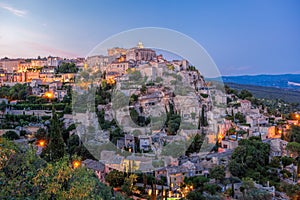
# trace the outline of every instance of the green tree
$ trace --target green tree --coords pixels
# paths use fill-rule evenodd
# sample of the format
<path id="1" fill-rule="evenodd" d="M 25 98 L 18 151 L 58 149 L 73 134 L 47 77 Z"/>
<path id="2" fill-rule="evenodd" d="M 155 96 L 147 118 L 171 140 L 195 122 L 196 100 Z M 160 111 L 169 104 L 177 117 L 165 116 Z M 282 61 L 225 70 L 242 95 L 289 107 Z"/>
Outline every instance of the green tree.
<path id="1" fill-rule="evenodd" d="M 233 159 L 229 162 L 229 169 L 230 171 L 233 176 L 242 177 L 245 172 L 245 168 L 244 168 L 243 164 L 239 163 Z"/>
<path id="2" fill-rule="evenodd" d="M 7 106 L 5 101 L 2 101 L 0 105 L 0 110 L 2 113 L 3 115 L 5 113 L 6 109 Z"/>
<path id="3" fill-rule="evenodd" d="M 49 135 L 46 147 L 43 151 L 42 155 L 44 156 L 47 161 L 56 161 L 63 157 L 65 152 L 65 146 L 62 135 L 62 127 L 60 122 L 55 111 L 52 111 L 52 118 L 50 124 L 49 131 L 48 135 Z"/>
<path id="4" fill-rule="evenodd" d="M 238 97 L 242 99 L 251 98 L 253 96 L 252 93 L 247 90 L 241 90 L 241 91 L 238 96 L 240 96 Z"/>
<path id="5" fill-rule="evenodd" d="M 22 100 L 27 99 L 27 98 L 31 93 L 31 87 L 27 86 L 27 84 L 22 84 L 18 83 L 11 87 L 8 86 L 0 87 L 0 97 L 3 98 L 7 98 L 11 100 Z"/>
<path id="6" fill-rule="evenodd" d="M 4 138 L 0 137 L 0 185 L 1 189 L 0 192 L 0 196 L 4 199 L 35 199 L 38 192 L 34 186 L 32 180 L 36 174 L 40 167 L 44 166 L 45 161 L 36 156 L 36 152 L 30 148 L 25 152 L 20 150 L 13 142 L 9 141 Z"/>
<path id="7" fill-rule="evenodd" d="M 76 156 L 81 157 L 82 160 L 89 159 L 96 160 L 95 158 L 87 149 L 82 143 L 82 142 L 78 136 L 78 135 L 73 134 L 75 135 L 70 136 L 70 137 L 67 142 L 68 146 L 67 152 L 70 156 L 71 158 L 74 155 L 78 155 Z"/>
<path id="8" fill-rule="evenodd" d="M 38 188 L 34 186 L 33 180 L 39 170 L 45 166 L 45 161 L 38 157 L 33 149 L 29 148 L 26 152 L 19 151 L 14 154 L 11 154 L 5 165 L 1 170 L 0 175 L 0 185 L 1 189 L 0 192 L 0 196 L 4 199 L 35 199 L 39 196 L 39 192 Z M 15 147 L 10 147 L 14 152 Z"/>
<path id="9" fill-rule="evenodd" d="M 286 149 L 298 155 L 300 154 L 300 143 L 296 142 L 289 142 L 287 145 Z"/>
<path id="10" fill-rule="evenodd" d="M 270 166 L 276 168 L 280 168 L 281 164 L 280 161 L 281 161 L 280 157 L 276 157 L 278 156 L 274 157 L 273 157 L 270 163 Z"/>
<path id="11" fill-rule="evenodd" d="M 18 134 L 14 131 L 7 131 L 7 133 L 6 131 L 4 135 L 3 133 L 3 137 L 4 137 L 10 140 L 15 140 L 20 138 Z"/>
<path id="12" fill-rule="evenodd" d="M 78 68 L 76 67 L 75 63 L 68 63 L 65 62 L 61 63 L 56 72 L 59 73 L 76 73 L 78 72 Z"/>
<path id="13" fill-rule="evenodd" d="M 110 186 L 115 187 L 119 187 L 123 185 L 125 180 L 123 172 L 117 171 L 118 170 L 114 170 L 110 172 L 105 178 L 106 182 L 108 182 Z"/>
<path id="14" fill-rule="evenodd" d="M 186 198 L 188 200 L 206 200 L 206 199 L 202 194 L 201 192 L 197 191 L 192 191 L 190 192 L 189 192 Z"/>
<path id="15" fill-rule="evenodd" d="M 166 128 L 167 126 L 167 131 L 169 135 L 176 135 L 176 134 L 180 127 L 181 120 L 181 116 L 175 112 L 174 106 L 173 103 L 169 102 L 169 112 L 166 107 L 167 118 L 165 124 Z"/>
<path id="16" fill-rule="evenodd" d="M 238 120 L 239 123 L 246 123 L 246 120 L 244 115 L 240 112 L 239 112 L 235 114 L 235 119 Z"/>
<path id="17" fill-rule="evenodd" d="M 243 178 L 243 182 L 240 188 L 240 190 L 243 194 L 243 199 L 272 199 L 272 194 L 269 193 L 263 190 L 257 189 L 254 185 L 254 183 L 252 179 L 248 178 L 244 179 Z"/>
<path id="18" fill-rule="evenodd" d="M 137 190 L 137 187 L 133 185 L 137 182 L 137 176 L 136 174 L 132 174 L 127 178 L 125 178 L 124 183 L 121 188 L 122 188 L 122 191 L 126 193 L 128 196 L 132 195 L 135 190 Z"/>
<path id="19" fill-rule="evenodd" d="M 2 168 L 7 165 L 7 162 L 16 154 L 20 152 L 19 148 L 11 141 L 3 137 L 0 137 L 0 171 L 2 171 Z"/>
<path id="20" fill-rule="evenodd" d="M 229 165 L 229 169 L 232 175 L 240 177 L 250 177 L 256 180 L 267 181 L 265 180 L 267 173 L 266 167 L 269 163 L 269 155 L 270 147 L 268 144 L 264 143 L 257 137 L 251 137 L 248 139 L 243 139 L 239 141 L 239 145 L 234 151 L 231 158 Z"/>
<path id="21" fill-rule="evenodd" d="M 206 125 L 207 127 L 208 123 L 207 119 L 205 115 L 205 106 L 203 105 L 202 107 L 200 119 L 201 119 L 201 125 L 205 127 Z"/>
<path id="22" fill-rule="evenodd" d="M 196 134 L 192 142 L 186 152 L 187 157 L 188 156 L 193 153 L 196 152 L 197 154 L 200 150 L 202 146 L 203 142 L 205 138 L 205 135 L 201 134 Z"/>
<path id="23" fill-rule="evenodd" d="M 138 95 L 134 94 L 132 94 L 130 98 L 130 103 L 136 102 L 138 99 Z"/>
<path id="24" fill-rule="evenodd" d="M 281 161 L 284 168 L 289 165 L 293 163 L 294 159 L 290 157 L 285 156 L 281 158 Z"/>
<path id="25" fill-rule="evenodd" d="M 292 125 L 290 130 L 287 133 L 286 137 L 288 142 L 296 142 L 300 143 L 300 126 Z"/>
<path id="26" fill-rule="evenodd" d="M 36 139 L 39 140 L 46 140 L 47 136 L 47 131 L 43 128 L 39 128 L 35 134 Z"/>
<path id="27" fill-rule="evenodd" d="M 210 171 L 210 177 L 216 179 L 218 181 L 223 182 L 223 181 L 225 177 L 225 170 L 224 166 L 222 166 L 218 165 L 211 169 L 210 169 L 209 173 Z"/>
<path id="28" fill-rule="evenodd" d="M 110 188 L 106 187 L 100 183 L 94 172 L 84 167 L 79 167 L 74 169 L 69 163 L 69 159 L 66 157 L 60 159 L 56 162 L 52 162 L 48 163 L 46 167 L 39 170 L 37 175 L 33 178 L 34 186 L 39 189 L 39 199 L 99 199 L 104 199 L 108 200 L 112 197 Z"/>
<path id="29" fill-rule="evenodd" d="M 184 181 L 185 185 L 189 185 L 189 186 L 191 185 L 198 191 L 202 193 L 203 192 L 203 188 L 205 183 L 209 182 L 209 178 L 202 176 L 192 176 L 194 177 L 189 177 L 184 179 Z"/>
<path id="30" fill-rule="evenodd" d="M 242 184 L 240 188 L 240 190 L 243 194 L 244 199 L 245 197 L 245 193 L 248 193 L 246 192 L 252 189 L 254 189 L 254 183 L 252 179 L 250 178 L 244 178 Z"/>
<path id="31" fill-rule="evenodd" d="M 293 184 L 281 183 L 280 190 L 284 192 L 292 199 L 299 199 L 300 195 L 300 186 L 296 184 L 296 185 Z"/>
<path id="32" fill-rule="evenodd" d="M 146 93 L 147 89 L 148 88 L 144 85 L 143 84 L 140 90 L 141 93 L 144 94 Z"/>
<path id="33" fill-rule="evenodd" d="M 221 187 L 215 184 L 210 184 L 206 183 L 204 186 L 204 190 L 211 194 L 211 195 L 215 195 L 216 193 L 221 191 Z"/>

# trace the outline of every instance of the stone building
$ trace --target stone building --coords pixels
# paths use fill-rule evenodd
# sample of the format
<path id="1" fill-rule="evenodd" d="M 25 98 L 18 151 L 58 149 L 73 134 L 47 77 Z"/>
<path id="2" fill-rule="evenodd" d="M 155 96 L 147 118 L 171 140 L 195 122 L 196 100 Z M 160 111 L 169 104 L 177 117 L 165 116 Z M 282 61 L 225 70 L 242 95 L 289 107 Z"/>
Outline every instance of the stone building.
<path id="1" fill-rule="evenodd" d="M 13 59 L 3 58 L 5 59 L 1 59 L 0 62 L 0 67 L 6 72 L 11 73 L 19 68 L 18 67 L 18 66 L 21 61 L 23 61 L 23 59 Z"/>
<path id="2" fill-rule="evenodd" d="M 37 67 L 42 67 L 47 66 L 47 59 L 32 59 L 31 62 L 31 66 L 32 68 Z"/>
<path id="3" fill-rule="evenodd" d="M 89 67 L 93 67 L 100 68 L 101 71 L 105 70 L 107 66 L 108 65 L 114 61 L 115 60 L 115 56 L 108 56 L 98 55 L 94 55 L 96 56 L 91 56 L 86 59 L 86 63 Z"/>
<path id="4" fill-rule="evenodd" d="M 139 42 L 138 46 L 134 48 L 129 49 L 126 54 L 126 58 L 127 60 L 142 61 L 150 61 L 156 58 L 156 54 L 154 50 L 148 48 L 144 48 L 142 44 L 142 43 Z"/>
<path id="5" fill-rule="evenodd" d="M 112 56 L 117 55 L 118 56 L 122 55 L 126 55 L 127 51 L 127 49 L 116 47 L 114 48 L 112 48 L 107 50 L 108 52 L 108 56 Z"/>

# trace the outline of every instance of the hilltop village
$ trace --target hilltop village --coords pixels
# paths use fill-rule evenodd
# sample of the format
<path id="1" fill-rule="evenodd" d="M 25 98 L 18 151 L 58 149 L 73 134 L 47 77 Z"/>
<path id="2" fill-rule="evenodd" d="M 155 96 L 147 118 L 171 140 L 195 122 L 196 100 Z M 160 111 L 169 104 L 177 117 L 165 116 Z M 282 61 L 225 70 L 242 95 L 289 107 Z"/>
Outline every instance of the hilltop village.
<path id="1" fill-rule="evenodd" d="M 67 59 L 58 57 L 15 59 L 4 58 L 0 60 L 0 106 L 1 118 L 0 133 L 1 137 L 0 184 L 2 189 L 0 196 L 19 198 L 26 196 L 52 198 L 73 198 L 72 190 L 80 191 L 81 199 L 97 197 L 104 199 L 234 199 L 298 199 L 300 194 L 299 179 L 300 159 L 300 113 L 294 104 L 289 104 L 278 99 L 257 99 L 247 90 L 236 91 L 221 83 L 205 80 L 199 69 L 184 59 L 168 60 L 154 50 L 144 47 L 140 41 L 137 46 L 129 49 L 115 47 L 107 50 L 107 55 L 93 55 L 86 58 Z M 20 192 L 12 191 L 12 185 L 22 185 L 25 189 Z M 75 178 L 83 178 L 83 185 L 76 185 Z M 21 180 L 15 180 L 19 174 L 25 174 Z M 47 174 L 48 179 L 43 179 L 42 170 Z"/>

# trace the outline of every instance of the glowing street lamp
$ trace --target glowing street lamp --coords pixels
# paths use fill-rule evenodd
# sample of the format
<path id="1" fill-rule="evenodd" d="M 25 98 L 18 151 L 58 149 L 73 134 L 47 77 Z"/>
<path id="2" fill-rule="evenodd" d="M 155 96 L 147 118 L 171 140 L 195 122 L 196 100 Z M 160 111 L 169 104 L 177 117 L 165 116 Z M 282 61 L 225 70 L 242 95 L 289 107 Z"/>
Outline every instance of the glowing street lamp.
<path id="1" fill-rule="evenodd" d="M 41 139 L 42 140 L 37 141 L 37 146 L 42 147 L 42 148 L 45 147 L 46 143 L 46 141 Z"/>
<path id="2" fill-rule="evenodd" d="M 45 92 L 45 94 L 44 94 L 46 98 L 51 99 L 52 99 L 54 95 L 53 94 L 52 92 Z"/>
<path id="3" fill-rule="evenodd" d="M 72 163 L 74 169 L 78 168 L 81 164 L 81 162 L 77 160 L 74 160 Z"/>

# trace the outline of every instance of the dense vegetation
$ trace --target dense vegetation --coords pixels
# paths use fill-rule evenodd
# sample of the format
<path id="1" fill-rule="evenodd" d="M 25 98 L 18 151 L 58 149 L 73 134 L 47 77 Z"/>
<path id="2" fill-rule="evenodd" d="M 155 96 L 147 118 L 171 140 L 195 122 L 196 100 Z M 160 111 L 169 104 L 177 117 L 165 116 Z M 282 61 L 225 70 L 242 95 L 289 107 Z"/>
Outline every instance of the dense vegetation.
<path id="1" fill-rule="evenodd" d="M 58 67 L 56 71 L 56 73 L 76 73 L 78 72 L 78 68 L 76 67 L 75 63 L 70 63 L 62 62 Z"/>
<path id="2" fill-rule="evenodd" d="M 286 193 L 292 198 L 297 199 L 300 192 L 300 187 L 297 185 L 291 185 L 287 183 L 281 181 L 281 177 L 288 178 L 292 176 L 296 177 L 295 173 L 293 176 L 289 171 L 281 168 L 281 163 L 284 167 L 293 163 L 296 165 L 298 164 L 298 171 L 299 169 L 299 162 L 289 157 L 273 157 L 269 163 L 269 154 L 270 148 L 267 143 L 263 143 L 259 137 L 252 137 L 250 138 L 239 141 L 239 145 L 234 151 L 232 155 L 231 159 L 229 163 L 229 170 L 233 176 L 240 177 L 238 178 L 243 179 L 243 184 L 248 182 L 246 180 L 253 180 L 260 184 L 265 185 L 269 182 L 271 186 L 275 186 L 276 190 L 278 190 Z M 296 146 L 297 151 L 300 152 L 300 146 L 298 149 Z"/>
<path id="3" fill-rule="evenodd" d="M 167 131 L 168 134 L 171 135 L 176 135 L 176 134 L 179 129 L 181 121 L 181 117 L 180 114 L 178 114 L 174 107 L 174 104 L 170 102 L 169 103 L 169 109 L 166 108 L 167 118 L 165 124 Z"/>
<path id="4" fill-rule="evenodd" d="M 225 84 L 231 88 L 231 90 L 232 90 L 237 92 L 243 90 L 247 90 L 253 94 L 256 98 L 269 100 L 271 101 L 273 100 L 278 102 L 282 101 L 288 103 L 290 106 L 287 108 L 291 111 L 297 108 L 299 108 L 300 104 L 300 95 L 298 91 L 289 90 L 287 89 L 283 89 L 272 87 L 265 87 L 249 85 L 243 85 L 232 83 L 227 83 Z"/>
<path id="5" fill-rule="evenodd" d="M 22 84 L 18 83 L 11 87 L 9 86 L 1 86 L 0 89 L 0 98 L 6 98 L 10 100 L 22 100 L 27 99 L 28 96 L 31 95 L 31 87 L 27 86 L 27 84 Z"/>
<path id="6" fill-rule="evenodd" d="M 93 172 L 84 167 L 73 168 L 68 158 L 64 156 L 55 162 L 48 162 L 37 156 L 35 151 L 31 148 L 24 152 L 19 149 L 16 145 L 0 137 L 1 150 L 0 153 L 0 185 L 1 189 L 0 194 L 1 198 L 6 199 L 106 199 L 108 200 L 112 198 L 111 189 L 100 182 Z"/>
<path id="7" fill-rule="evenodd" d="M 112 199 L 111 189 L 100 182 L 93 172 L 84 167 L 74 168 L 72 165 L 72 159 L 94 159 L 84 147 L 81 143 L 78 137 L 74 136 L 69 137 L 69 132 L 75 128 L 75 125 L 72 125 L 68 128 L 64 130 L 62 122 L 54 111 L 53 116 L 48 129 L 39 129 L 36 134 L 37 141 L 46 141 L 40 158 L 34 148 L 35 144 L 28 144 L 29 148 L 21 149 L 12 142 L 8 141 L 20 138 L 15 132 L 9 131 L 0 138 L 0 185 L 1 189 L 0 194 L 1 198 L 8 199 Z"/>

